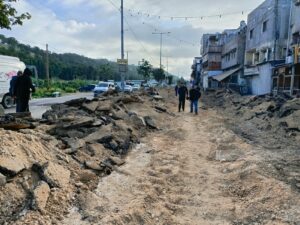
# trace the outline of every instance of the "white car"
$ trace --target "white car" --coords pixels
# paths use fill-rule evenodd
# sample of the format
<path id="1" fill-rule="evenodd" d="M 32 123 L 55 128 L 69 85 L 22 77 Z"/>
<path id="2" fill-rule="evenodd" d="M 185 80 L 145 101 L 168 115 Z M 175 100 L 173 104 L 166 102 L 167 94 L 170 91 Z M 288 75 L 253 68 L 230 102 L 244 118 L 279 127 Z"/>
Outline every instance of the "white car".
<path id="1" fill-rule="evenodd" d="M 110 90 L 115 90 L 115 86 L 114 83 L 110 82 L 101 82 L 94 88 L 93 93 L 94 91 L 94 97 L 96 97 L 101 94 Z"/>
<path id="2" fill-rule="evenodd" d="M 133 87 L 133 91 L 136 91 L 140 89 L 142 87 L 138 84 L 134 84 Z"/>
<path id="3" fill-rule="evenodd" d="M 124 92 L 131 93 L 133 91 L 133 87 L 130 85 L 125 85 L 124 88 Z"/>

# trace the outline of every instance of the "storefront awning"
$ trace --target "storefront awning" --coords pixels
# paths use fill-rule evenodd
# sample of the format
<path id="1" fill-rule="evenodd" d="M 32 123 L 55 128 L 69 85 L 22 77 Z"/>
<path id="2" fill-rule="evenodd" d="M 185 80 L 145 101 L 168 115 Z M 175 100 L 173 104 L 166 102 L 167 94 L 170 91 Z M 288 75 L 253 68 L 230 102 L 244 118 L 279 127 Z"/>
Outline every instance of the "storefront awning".
<path id="1" fill-rule="evenodd" d="M 203 75 L 205 76 L 212 77 L 216 76 L 223 73 L 224 72 L 220 70 L 216 70 L 214 71 L 204 71 Z"/>
<path id="2" fill-rule="evenodd" d="M 236 72 L 240 70 L 240 68 L 235 68 L 237 69 L 233 69 L 225 72 L 219 75 L 213 77 L 213 79 L 214 79 L 220 82 L 221 81 L 225 79 Z"/>

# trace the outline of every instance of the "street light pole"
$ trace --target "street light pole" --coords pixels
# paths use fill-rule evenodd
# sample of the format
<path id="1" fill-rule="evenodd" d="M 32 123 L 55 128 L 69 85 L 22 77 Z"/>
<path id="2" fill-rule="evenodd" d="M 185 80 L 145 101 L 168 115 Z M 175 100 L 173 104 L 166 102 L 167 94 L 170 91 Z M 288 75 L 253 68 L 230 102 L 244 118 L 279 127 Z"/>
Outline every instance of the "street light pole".
<path id="1" fill-rule="evenodd" d="M 124 13 L 123 0 L 121 0 L 121 9 L 120 7 L 121 15 L 121 59 L 124 60 Z M 121 72 L 121 83 L 122 89 L 124 92 L 125 82 L 125 73 L 123 72 Z"/>
<path id="2" fill-rule="evenodd" d="M 121 59 L 124 59 L 124 20 L 123 5 L 123 0 L 121 0 L 121 10 L 120 8 L 121 12 Z"/>
<path id="3" fill-rule="evenodd" d="M 159 34 L 160 36 L 160 69 L 162 69 L 162 36 L 165 34 L 169 34 L 172 32 L 154 32 L 151 34 Z"/>

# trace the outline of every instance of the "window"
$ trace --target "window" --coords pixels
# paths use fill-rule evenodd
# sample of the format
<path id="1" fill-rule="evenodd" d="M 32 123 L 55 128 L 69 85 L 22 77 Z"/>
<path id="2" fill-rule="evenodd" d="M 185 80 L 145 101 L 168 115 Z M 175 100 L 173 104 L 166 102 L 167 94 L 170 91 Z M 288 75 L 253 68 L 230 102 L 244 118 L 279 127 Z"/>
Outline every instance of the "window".
<path id="1" fill-rule="evenodd" d="M 265 32 L 267 29 L 267 22 L 269 21 L 265 21 L 264 23 L 263 21 L 262 32 Z"/>
<path id="2" fill-rule="evenodd" d="M 253 30 L 254 32 L 253 28 L 251 31 L 250 29 L 250 39 L 253 39 Z"/>

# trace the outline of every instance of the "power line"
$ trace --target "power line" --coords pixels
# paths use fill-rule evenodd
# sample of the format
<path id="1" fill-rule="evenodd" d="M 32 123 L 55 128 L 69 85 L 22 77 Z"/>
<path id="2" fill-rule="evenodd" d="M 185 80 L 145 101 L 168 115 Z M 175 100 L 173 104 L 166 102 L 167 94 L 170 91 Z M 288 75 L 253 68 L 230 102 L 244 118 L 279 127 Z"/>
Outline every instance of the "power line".
<path id="1" fill-rule="evenodd" d="M 228 13 L 224 13 L 209 15 L 191 16 L 168 16 L 160 15 L 156 14 L 156 15 L 141 11 L 142 10 L 138 10 L 130 9 L 126 8 L 127 11 L 132 14 L 137 14 L 135 15 L 140 16 L 150 18 L 160 19 L 181 20 L 202 19 L 200 20 L 207 18 L 212 18 L 216 17 L 217 18 L 221 18 L 226 16 L 237 15 L 239 14 L 244 15 L 246 11 L 247 12 L 251 10 L 245 10 L 233 12 Z"/>
<path id="2" fill-rule="evenodd" d="M 124 18 L 124 20 L 126 23 L 130 32 L 131 32 L 133 36 L 136 40 L 141 46 L 144 52 L 148 54 L 149 53 L 142 42 L 139 39 L 137 35 L 134 30 L 133 30 L 131 26 L 126 18 Z M 116 10 L 120 12 L 120 8 L 112 1 L 111 0 L 107 0 L 115 9 L 116 7 Z M 152 60 L 150 56 L 148 57 Z"/>

